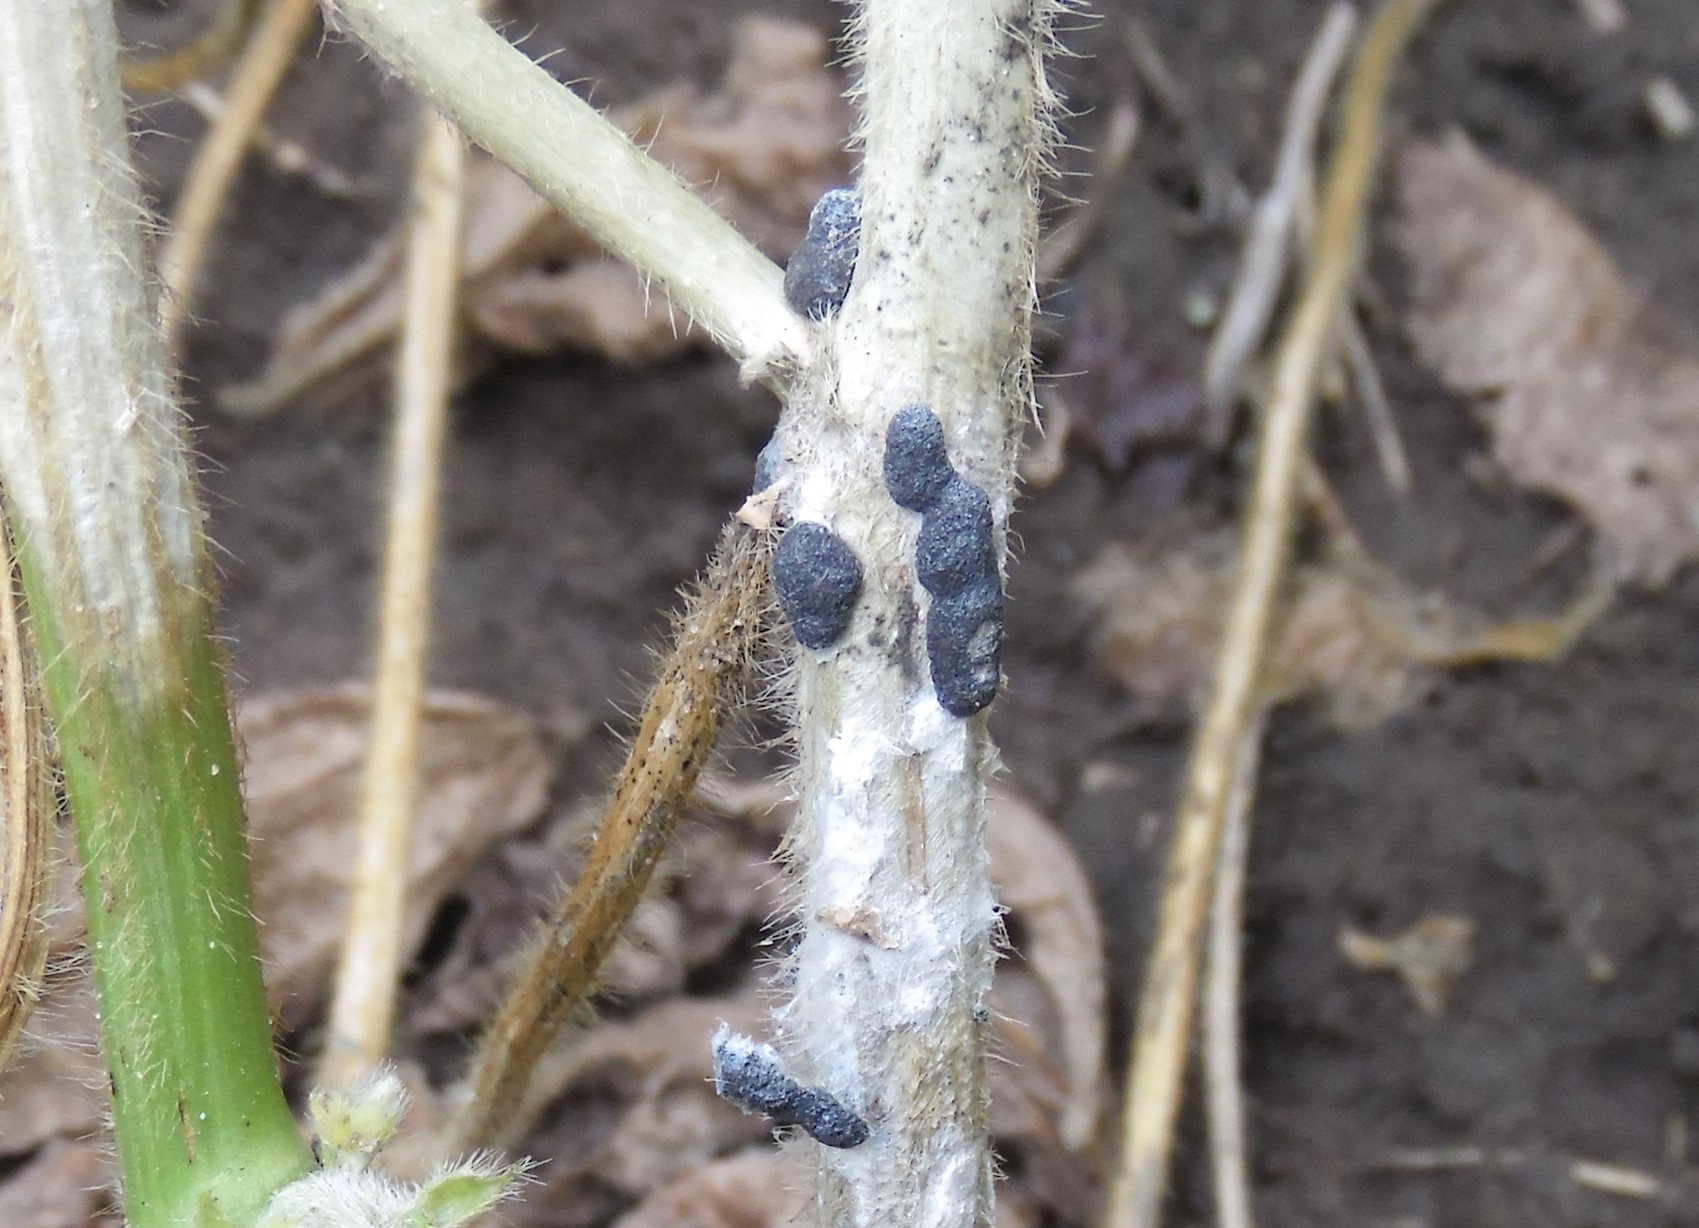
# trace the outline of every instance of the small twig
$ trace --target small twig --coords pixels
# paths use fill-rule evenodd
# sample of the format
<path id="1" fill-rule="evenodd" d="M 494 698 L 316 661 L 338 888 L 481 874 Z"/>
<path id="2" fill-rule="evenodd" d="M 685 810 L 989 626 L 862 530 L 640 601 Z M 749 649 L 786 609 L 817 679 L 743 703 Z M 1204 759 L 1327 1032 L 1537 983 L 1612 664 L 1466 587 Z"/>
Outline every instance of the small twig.
<path id="1" fill-rule="evenodd" d="M 43 915 L 48 893 L 50 818 L 56 805 L 36 667 L 19 612 L 21 597 L 4 517 L 0 515 L 0 780 L 4 790 L 0 797 L 0 1070 L 5 1066 L 31 1014 L 39 992 L 48 949 L 48 934 Z"/>
<path id="2" fill-rule="evenodd" d="M 479 144 L 499 158 L 615 255 L 654 278 L 657 286 L 742 362 L 745 377 L 783 383 L 811 348 L 807 325 L 784 302 L 781 271 L 666 169 L 647 157 L 632 140 L 502 37 L 459 0 L 409 0 L 405 5 L 376 0 L 322 0 L 329 21 L 355 36 Z"/>
<path id="3" fill-rule="evenodd" d="M 1351 311 L 1342 313 L 1340 331 L 1347 367 L 1369 425 L 1382 475 L 1390 488 L 1400 495 L 1408 495 L 1412 488 L 1411 470 L 1407 454 L 1371 348 L 1361 323 Z"/>
<path id="4" fill-rule="evenodd" d="M 1251 828 L 1250 821 L 1267 712 L 1264 707 L 1249 720 L 1234 754 L 1233 779 L 1226 804 L 1220 850 L 1217 861 L 1209 933 L 1208 969 L 1203 992 L 1203 1046 L 1210 1147 L 1218 1228 L 1253 1228 L 1240 1052 L 1243 903 Z"/>
<path id="5" fill-rule="evenodd" d="M 1160 1216 L 1195 999 L 1199 942 L 1239 743 L 1259 704 L 1259 673 L 1279 587 L 1289 557 L 1295 508 L 1299 501 L 1316 372 L 1338 317 L 1356 264 L 1365 207 L 1376 161 L 1381 110 L 1391 73 L 1400 51 L 1429 6 L 1429 0 L 1387 0 L 1367 33 L 1348 88 L 1343 129 L 1326 185 L 1315 257 L 1281 343 L 1248 510 L 1245 540 L 1210 703 L 1197 729 L 1165 882 L 1158 929 L 1140 1002 L 1127 1078 L 1122 1159 L 1111 1193 L 1109 1224 L 1116 1228 L 1152 1228 Z"/>
<path id="6" fill-rule="evenodd" d="M 1248 208 L 1248 196 L 1229 161 L 1209 134 L 1195 101 L 1169 67 L 1150 29 L 1137 18 L 1125 18 L 1120 25 L 1121 41 L 1131 63 L 1155 100 L 1177 123 L 1197 165 L 1200 200 L 1197 218 L 1205 226 L 1238 225 Z"/>
<path id="7" fill-rule="evenodd" d="M 1255 207 L 1234 286 L 1207 352 L 1204 377 L 1205 398 L 1215 435 L 1225 436 L 1229 412 L 1238 393 L 1244 366 L 1262 340 L 1287 272 L 1299 198 L 1309 182 L 1317 134 L 1326 103 L 1356 27 L 1356 10 L 1345 0 L 1331 6 L 1312 43 L 1288 102 L 1284 133 L 1270 187 Z"/>
<path id="8" fill-rule="evenodd" d="M 588 1000 L 605 959 L 638 902 L 694 790 L 696 780 L 715 743 L 725 708 L 752 658 L 766 618 L 768 549 L 765 537 L 735 524 L 726 527 L 704 577 L 688 596 L 686 608 L 581 874 L 552 910 L 525 967 L 479 1045 L 468 1080 L 467 1097 L 449 1126 L 450 1152 L 503 1145 L 524 1127 L 522 1108 L 531 1072 L 563 1027 Z"/>
<path id="9" fill-rule="evenodd" d="M 355 178 L 317 158 L 299 142 L 280 135 L 261 123 L 253 131 L 251 141 L 253 148 L 267 157 L 278 170 L 286 174 L 300 176 L 327 197 L 352 199 L 362 195 L 363 188 Z M 214 89 L 201 81 L 191 81 L 180 87 L 179 96 L 192 107 L 210 124 L 216 122 L 226 110 L 224 98 Z"/>
<path id="10" fill-rule="evenodd" d="M 408 239 L 405 304 L 396 378 L 397 411 L 374 689 L 371 742 L 363 782 L 359 844 L 348 925 L 335 987 L 321 1081 L 330 1087 L 348 1086 L 371 1071 L 388 1050 L 402 955 L 401 946 L 429 636 L 432 560 L 437 532 L 440 480 L 453 368 L 460 266 L 465 148 L 455 128 L 433 117 L 421 137 L 413 181 L 413 218 Z"/>
<path id="11" fill-rule="evenodd" d="M 217 12 L 204 28 L 184 46 L 157 56 L 145 56 L 126 51 L 120 58 L 121 81 L 125 92 L 149 94 L 175 91 L 212 72 L 229 60 L 243 43 L 256 18 L 260 0 L 224 0 Z"/>
<path id="12" fill-rule="evenodd" d="M 175 367 L 181 328 L 191 308 L 196 278 L 221 210 L 256 130 L 310 25 L 316 6 L 313 0 L 276 0 L 256 29 L 235 66 L 222 111 L 199 146 L 180 194 L 170 234 L 160 251 L 159 264 L 165 288 L 160 298 L 160 325 L 167 347 L 167 367 Z"/>

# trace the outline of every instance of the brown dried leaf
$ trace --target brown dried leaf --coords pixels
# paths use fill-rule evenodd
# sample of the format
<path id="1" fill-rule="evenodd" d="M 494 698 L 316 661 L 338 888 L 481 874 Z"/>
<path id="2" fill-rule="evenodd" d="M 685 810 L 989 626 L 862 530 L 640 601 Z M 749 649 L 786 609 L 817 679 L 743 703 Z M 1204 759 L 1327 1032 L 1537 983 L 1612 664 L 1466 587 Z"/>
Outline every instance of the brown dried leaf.
<path id="1" fill-rule="evenodd" d="M 1450 389 L 1470 397 L 1492 436 L 1494 456 L 1515 483 L 1566 500 L 1591 522 L 1605 546 L 1616 577 L 1658 585 L 1699 553 L 1699 353 L 1644 309 L 1597 240 L 1557 198 L 1488 161 L 1459 135 L 1442 143 L 1412 142 L 1403 149 L 1398 165 L 1396 241 L 1412 271 L 1410 332 L 1420 353 Z"/>
<path id="2" fill-rule="evenodd" d="M 1609 599 L 1608 585 L 1588 589 L 1557 619 L 1496 624 L 1435 594 L 1418 593 L 1373 559 L 1340 554 L 1295 567 L 1264 665 L 1263 687 L 1269 700 L 1279 702 L 1312 695 L 1324 697 L 1330 719 L 1344 729 L 1371 727 L 1405 707 L 1422 693 L 1434 668 L 1494 660 L 1547 660 L 1562 653 Z M 1109 545 L 1075 580 L 1076 592 L 1101 615 L 1098 646 L 1106 671 L 1132 694 L 1161 705 L 1180 700 L 1195 708 L 1205 698 L 1237 566 L 1238 539 L 1234 529 L 1181 518 L 1137 543 Z"/>
<path id="3" fill-rule="evenodd" d="M 116 1225 L 121 1221 L 109 1192 L 115 1174 L 104 1144 L 86 1140 L 59 1139 L 49 1143 L 29 1162 L 0 1183 L 0 1223 L 9 1228 L 91 1228 L 99 1223 Z"/>
<path id="4" fill-rule="evenodd" d="M 1090 884 L 1070 845 L 1047 817 L 1011 790 L 994 791 L 988 802 L 987 840 L 992 876 L 1000 903 L 1017 919 L 1025 941 L 1017 956 L 1049 995 L 1053 1024 L 1041 1029 L 1029 1017 L 1021 1026 L 1046 1039 L 1045 1051 L 1059 1054 L 1065 1093 L 1060 1106 L 1058 1134 L 1067 1147 L 1078 1152 L 1094 1141 L 1100 1108 L 1107 1036 L 1106 975 L 1102 933 Z"/>
<path id="5" fill-rule="evenodd" d="M 1466 917 L 1429 914 L 1399 934 L 1383 939 L 1348 926 L 1337 935 L 1341 953 L 1354 967 L 1367 971 L 1393 971 L 1403 980 L 1422 1012 L 1431 1018 L 1439 1017 L 1457 980 L 1469 969 L 1473 961 L 1474 922 Z"/>
<path id="6" fill-rule="evenodd" d="M 828 65 L 830 46 L 818 29 L 794 21 L 757 15 L 739 23 L 721 89 L 703 98 L 679 87 L 609 113 L 609 118 L 698 190 L 747 237 L 770 255 L 781 259 L 800 240 L 809 211 L 821 193 L 850 179 L 853 165 L 846 150 L 853 116 Z M 596 244 L 502 165 L 481 159 L 468 169 L 462 296 L 466 318 L 475 333 L 497 347 L 535 353 L 566 347 L 586 348 L 621 363 L 645 363 L 691 343 L 687 321 L 653 299 L 638 273 L 602 258 Z M 221 404 L 236 413 L 266 413 L 332 377 L 353 375 L 394 342 L 401 316 L 401 240 L 392 235 L 361 265 L 289 315 L 261 381 L 221 393 Z"/>
<path id="7" fill-rule="evenodd" d="M 811 1200 L 802 1192 L 808 1188 L 812 1177 L 799 1152 L 761 1148 L 703 1165 L 654 1193 L 616 1222 L 615 1228 L 776 1228 L 801 1222 Z"/>
<path id="8" fill-rule="evenodd" d="M 258 914 L 270 999 L 286 1027 L 300 1026 L 319 1002 L 341 937 L 354 861 L 359 788 L 369 732 L 369 693 L 364 684 L 266 695 L 242 705 L 238 728 L 247 747 L 246 783 Z M 446 893 L 496 841 L 532 821 L 542 809 L 553 768 L 529 721 L 510 709 L 476 696 L 435 691 L 426 699 L 419 762 L 420 775 L 403 943 L 411 951 Z"/>

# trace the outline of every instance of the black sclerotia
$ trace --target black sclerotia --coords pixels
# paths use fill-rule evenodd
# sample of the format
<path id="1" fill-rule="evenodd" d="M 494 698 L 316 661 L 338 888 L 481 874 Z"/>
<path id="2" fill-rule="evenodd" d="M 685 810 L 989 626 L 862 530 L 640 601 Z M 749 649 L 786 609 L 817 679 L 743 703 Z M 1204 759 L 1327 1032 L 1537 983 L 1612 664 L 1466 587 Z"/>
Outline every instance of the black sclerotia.
<path id="1" fill-rule="evenodd" d="M 788 304 L 799 314 L 814 320 L 824 319 L 836 313 L 848 294 L 858 257 L 860 236 L 860 207 L 858 194 L 850 189 L 834 189 L 824 193 L 812 210 L 804 237 L 786 265 L 784 291 Z"/>
<path id="2" fill-rule="evenodd" d="M 956 475 L 948 456 L 943 427 L 936 414 L 923 404 L 911 404 L 899 410 L 888 423 L 884 456 L 884 479 L 889 495 L 898 505 L 913 511 L 924 512 L 941 496 Z"/>
<path id="3" fill-rule="evenodd" d="M 741 1109 L 770 1117 L 779 1126 L 798 1126 L 824 1145 L 839 1148 L 854 1147 L 867 1140 L 870 1132 L 867 1122 L 826 1091 L 801 1085 L 784 1071 L 776 1053 L 769 1045 L 760 1044 L 722 1025 L 713 1042 L 715 1092 Z"/>
<path id="4" fill-rule="evenodd" d="M 958 475 L 952 478 L 923 514 L 916 550 L 916 575 L 923 587 L 932 594 L 948 594 L 997 575 L 997 551 L 989 498 L 976 486 Z"/>
<path id="5" fill-rule="evenodd" d="M 786 617 L 799 643 L 817 651 L 832 647 L 847 631 L 863 579 L 863 569 L 848 545 L 822 523 L 800 521 L 787 529 L 777 546 L 771 566 L 774 587 Z"/>
<path id="6" fill-rule="evenodd" d="M 1000 655 L 1004 631 L 1004 601 L 1001 587 L 995 578 L 985 578 L 954 592 L 933 597 L 927 617 L 927 651 L 934 690 L 940 705 L 954 716 L 966 717 L 985 709 L 996 696 L 1000 681 Z"/>

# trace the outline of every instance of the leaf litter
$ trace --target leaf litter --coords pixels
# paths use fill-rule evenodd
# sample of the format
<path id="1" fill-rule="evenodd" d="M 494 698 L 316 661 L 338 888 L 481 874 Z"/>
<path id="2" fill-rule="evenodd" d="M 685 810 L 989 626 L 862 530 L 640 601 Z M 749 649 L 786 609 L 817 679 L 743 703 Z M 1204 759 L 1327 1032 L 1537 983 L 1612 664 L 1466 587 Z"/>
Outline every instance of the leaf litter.
<path id="1" fill-rule="evenodd" d="M 787 1224 L 802 1203 L 789 1173 L 794 1148 L 771 1149 L 771 1123 L 745 1115 L 713 1094 L 709 1038 L 720 1021 L 760 1038 L 769 1015 L 759 955 L 787 933 L 786 897 L 772 859 L 791 812 L 782 785 L 720 779 L 703 784 L 696 819 L 686 824 L 608 978 L 608 1017 L 588 1024 L 546 1059 L 532 1093 L 537 1127 L 519 1150 L 549 1160 L 525 1198 L 504 1213 L 513 1228 L 609 1223 Z M 1055 1216 L 1083 1222 L 1103 1172 L 1099 1127 L 1105 1078 L 1106 982 L 1100 925 L 1086 878 L 1071 850 L 1042 813 L 1007 790 L 992 798 L 989 822 L 993 875 L 1021 946 L 1000 964 L 992 1000 L 992 1126 L 1000 1154 L 1021 1174 L 1007 1184 L 999 1221 L 1013 1228 Z M 444 1041 L 457 1056 L 501 987 L 501 959 L 581 851 L 590 811 L 522 833 L 544 806 L 550 763 L 525 718 L 481 698 L 432 695 L 421 764 L 426 776 L 407 932 L 414 947 L 450 893 L 470 897 L 473 917 L 455 930 L 448 951 L 407 995 L 396 1054 L 418 1101 L 418 1121 L 440 1119 L 449 1089 L 433 1085 L 424 1068 L 443 1070 Z M 346 686 L 257 697 L 242 708 L 258 903 L 274 1012 L 293 1031 L 311 1024 L 324 1000 L 343 914 L 368 705 L 363 687 Z M 0 1191 L 20 1207 L 60 1205 L 75 1213 L 41 1228 L 75 1228 L 109 1205 L 102 1196 L 62 1203 L 52 1191 L 103 1161 L 101 1075 L 85 978 L 74 974 L 52 983 L 35 1048 L 0 1085 L 0 1144 L 8 1154 L 37 1153 Z M 427 1128 L 397 1140 L 395 1171 L 428 1167 Z M 57 915 L 60 959 L 80 938 L 80 916 L 72 906 Z"/>
<path id="2" fill-rule="evenodd" d="M 800 241 L 812 205 L 825 190 L 850 182 L 854 164 L 847 150 L 853 116 L 830 65 L 826 35 L 800 21 L 750 16 L 736 26 L 730 60 L 718 91 L 705 95 L 679 85 L 608 112 L 608 118 L 699 192 L 761 250 L 780 260 Z M 639 273 L 604 256 L 596 243 L 501 164 L 483 157 L 468 165 L 461 295 L 467 331 L 482 348 L 537 354 L 565 348 L 584 349 L 628 366 L 654 360 L 706 339 L 664 303 L 655 304 Z M 221 391 L 219 402 L 232 413 L 265 414 L 320 386 L 329 401 L 346 394 L 348 386 L 386 375 L 380 360 L 399 333 L 403 295 L 403 236 L 399 227 L 360 264 L 287 316 L 260 380 Z"/>
<path id="3" fill-rule="evenodd" d="M 1557 197 L 1488 160 L 1461 135 L 1438 142 L 1412 140 L 1397 158 L 1395 243 L 1411 271 L 1408 329 L 1421 358 L 1451 390 L 1466 397 L 1491 436 L 1493 457 L 1515 484 L 1563 499 L 1590 522 L 1605 549 L 1606 564 L 1615 578 L 1657 587 L 1699 554 L 1699 348 L 1642 300 L 1586 226 Z"/>
<path id="4" fill-rule="evenodd" d="M 1391 570 L 1345 542 L 1334 542 L 1316 557 L 1294 567 L 1264 667 L 1264 697 L 1273 704 L 1314 696 L 1333 725 L 1344 730 L 1370 728 L 1421 699 L 1443 668 L 1495 660 L 1546 661 L 1561 655 L 1610 600 L 1608 584 L 1588 586 L 1558 617 L 1499 623 L 1433 593 L 1418 592 Z M 1099 617 L 1096 646 L 1104 671 L 1158 715 L 1195 709 L 1206 694 L 1239 553 L 1237 528 L 1182 513 L 1135 543 L 1113 543 L 1075 577 L 1075 592 Z"/>

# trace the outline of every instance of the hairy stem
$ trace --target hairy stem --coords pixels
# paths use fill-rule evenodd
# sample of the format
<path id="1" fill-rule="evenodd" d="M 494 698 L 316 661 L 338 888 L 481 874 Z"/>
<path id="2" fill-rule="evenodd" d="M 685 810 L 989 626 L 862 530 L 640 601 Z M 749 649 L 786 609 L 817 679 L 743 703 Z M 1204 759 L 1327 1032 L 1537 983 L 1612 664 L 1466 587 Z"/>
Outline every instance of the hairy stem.
<path id="1" fill-rule="evenodd" d="M 322 0 L 328 21 L 354 35 L 471 138 L 509 166 L 613 253 L 654 278 L 658 287 L 743 363 L 746 377 L 776 380 L 807 351 L 806 329 L 783 303 L 780 271 L 665 168 L 645 155 L 628 137 L 491 29 L 463 0 Z"/>
<path id="2" fill-rule="evenodd" d="M 469 1073 L 465 1099 L 449 1129 L 449 1151 L 504 1145 L 528 1124 L 526 1090 L 535 1067 L 566 1024 L 587 1004 L 603 965 L 653 874 L 717 739 L 722 717 L 750 664 L 765 620 L 768 548 L 762 537 L 734 523 L 726 528 L 704 576 L 688 594 L 685 609 L 581 873 L 545 918 L 530 956 L 481 1042 Z"/>
<path id="3" fill-rule="evenodd" d="M 995 913 L 983 837 L 985 782 L 997 764 L 983 715 L 956 716 L 941 703 L 923 646 L 939 605 L 915 579 L 921 517 L 895 503 L 882 475 L 888 425 L 899 408 L 921 403 L 941 422 L 953 472 L 988 497 L 992 517 L 991 568 L 1000 571 L 1018 425 L 1030 411 L 1029 327 L 1038 177 L 1043 166 L 1050 101 L 1042 66 L 1049 6 L 1034 0 L 866 0 L 856 30 L 865 139 L 859 264 L 840 315 L 823 326 L 823 355 L 806 373 L 781 426 L 782 507 L 791 520 L 826 524 L 860 562 L 865 577 L 848 631 L 825 651 L 803 650 L 798 699 L 800 813 L 792 847 L 800 879 L 802 937 L 794 958 L 794 996 L 779 1016 L 781 1043 L 803 1083 L 820 1086 L 868 1119 L 872 1137 L 853 1149 L 821 1149 L 821 1223 L 916 1228 L 990 1224 L 992 1199 L 981 1023 L 992 970 Z"/>
<path id="4" fill-rule="evenodd" d="M 87 920 L 129 1222 L 137 1228 L 184 1224 L 212 1215 L 249 1223 L 272 1190 L 311 1163 L 280 1089 L 260 976 L 235 755 L 206 585 L 210 575 L 183 437 L 142 272 L 139 196 L 129 167 L 111 5 L 105 0 L 0 0 L 0 472 L 43 672 L 47 711 L 55 723 L 83 867 Z"/>

